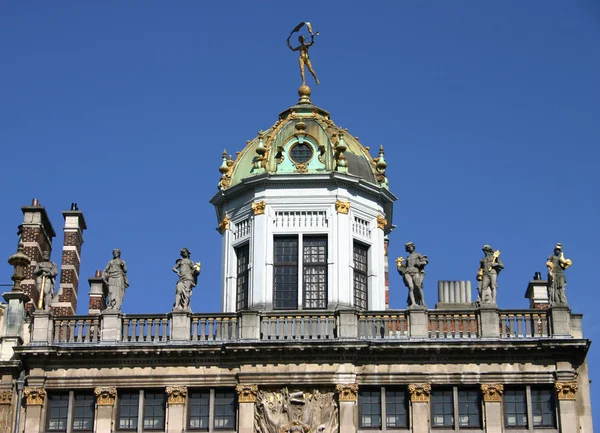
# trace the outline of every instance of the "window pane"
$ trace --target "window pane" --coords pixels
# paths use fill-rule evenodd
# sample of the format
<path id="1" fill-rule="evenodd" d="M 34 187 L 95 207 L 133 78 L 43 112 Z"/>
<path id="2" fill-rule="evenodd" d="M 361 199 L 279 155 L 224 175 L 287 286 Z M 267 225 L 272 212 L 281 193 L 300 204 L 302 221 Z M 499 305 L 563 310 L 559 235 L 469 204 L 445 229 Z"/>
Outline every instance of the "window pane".
<path id="1" fill-rule="evenodd" d="M 406 391 L 402 390 L 386 390 L 386 427 L 408 428 L 408 401 Z"/>
<path id="2" fill-rule="evenodd" d="M 119 394 L 119 411 L 118 428 L 123 429 L 135 429 L 137 430 L 139 402 L 139 392 L 124 392 Z"/>
<path id="3" fill-rule="evenodd" d="M 453 391 L 450 389 L 446 390 L 433 390 L 431 393 L 431 414 L 432 412 L 431 421 L 433 427 L 454 427 Z"/>
<path id="4" fill-rule="evenodd" d="M 208 429 L 209 425 L 209 409 L 210 395 L 209 391 L 197 391 L 189 393 L 188 404 L 188 429 Z"/>
<path id="5" fill-rule="evenodd" d="M 534 427 L 555 427 L 555 417 L 554 396 L 554 392 L 550 389 L 531 389 L 533 423 Z"/>
<path id="6" fill-rule="evenodd" d="M 524 389 L 510 389 L 504 391 L 504 406 L 505 426 L 510 427 L 527 427 L 527 417 L 526 394 Z"/>
<path id="7" fill-rule="evenodd" d="M 48 408 L 47 415 L 48 417 L 47 426 L 48 431 L 66 431 L 67 423 L 69 397 L 68 393 L 63 393 L 59 394 L 48 394 Z"/>
<path id="8" fill-rule="evenodd" d="M 298 305 L 298 241 L 297 237 L 274 237 L 274 308 L 279 309 L 297 309 Z"/>
<path id="9" fill-rule="evenodd" d="M 303 279 L 304 309 L 317 308 L 322 309 L 327 308 L 327 237 L 305 237 L 303 240 Z"/>
<path id="10" fill-rule="evenodd" d="M 145 429 L 158 429 L 163 430 L 165 423 L 165 416 L 166 394 L 164 391 L 144 391 L 144 404 L 143 427 Z"/>
<path id="11" fill-rule="evenodd" d="M 360 427 L 374 427 L 378 428 L 381 427 L 381 394 L 379 390 L 359 390 L 358 400 L 359 408 Z"/>
<path id="12" fill-rule="evenodd" d="M 235 429 L 236 420 L 235 419 L 235 395 L 233 391 L 215 390 L 214 416 L 214 429 Z"/>
<path id="13" fill-rule="evenodd" d="M 247 244 L 240 247 L 236 248 L 237 266 L 237 310 L 243 310 L 248 308 L 248 293 L 249 281 L 248 277 L 249 263 L 249 245 Z"/>
<path id="14" fill-rule="evenodd" d="M 353 273 L 354 287 L 354 303 L 356 307 L 360 309 L 368 309 L 368 247 L 356 242 L 355 241 L 353 248 L 353 257 L 354 269 Z"/>
<path id="15" fill-rule="evenodd" d="M 95 400 L 94 396 L 91 392 L 88 394 L 75 394 L 74 400 L 73 417 L 73 430 L 93 430 L 94 418 Z"/>
<path id="16" fill-rule="evenodd" d="M 478 390 L 458 390 L 459 410 L 459 427 L 481 427 L 482 423 L 481 410 L 481 404 Z"/>

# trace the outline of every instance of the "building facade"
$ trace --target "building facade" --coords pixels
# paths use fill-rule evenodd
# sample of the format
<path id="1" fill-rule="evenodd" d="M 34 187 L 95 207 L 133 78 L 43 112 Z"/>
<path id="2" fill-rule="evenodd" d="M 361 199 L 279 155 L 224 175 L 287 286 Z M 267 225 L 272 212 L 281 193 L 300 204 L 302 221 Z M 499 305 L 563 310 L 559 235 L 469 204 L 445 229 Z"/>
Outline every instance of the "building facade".
<path id="1" fill-rule="evenodd" d="M 89 315 L 75 316 L 85 218 L 75 204 L 66 212 L 61 271 L 50 308 L 44 310 L 35 276 L 37 266 L 56 235 L 43 207 L 36 201 L 23 208 L 24 220 L 20 228 L 19 251 L 8 260 L 15 268 L 13 290 L 4 294 L 0 358 L 0 432 L 177 432 L 305 433 L 396 432 L 593 432 L 586 355 L 591 342 L 582 335 L 582 316 L 571 312 L 566 304 L 548 302 L 548 283 L 537 277 L 526 286 L 531 308 L 523 310 L 499 310 L 494 302 L 472 302 L 470 282 L 440 282 L 437 308 L 416 305 L 404 310 L 389 310 L 387 238 L 391 231 L 394 195 L 389 191 L 383 147 L 376 157 L 346 130 L 334 125 L 328 112 L 312 104 L 308 87 L 302 86 L 299 103 L 282 112 L 274 126 L 260 133 L 234 159 L 224 151 L 217 194 L 212 197 L 222 238 L 222 313 L 198 314 L 180 307 L 165 315 L 130 315 L 107 303 L 111 290 L 101 272 L 90 278 Z"/>

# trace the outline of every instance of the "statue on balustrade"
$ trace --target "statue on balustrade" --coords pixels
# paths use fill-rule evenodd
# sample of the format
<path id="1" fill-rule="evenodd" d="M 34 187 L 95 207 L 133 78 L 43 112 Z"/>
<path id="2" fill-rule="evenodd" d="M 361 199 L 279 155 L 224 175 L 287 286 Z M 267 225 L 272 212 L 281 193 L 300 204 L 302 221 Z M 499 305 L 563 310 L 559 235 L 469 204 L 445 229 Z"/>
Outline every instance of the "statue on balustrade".
<path id="1" fill-rule="evenodd" d="M 113 258 L 108 263 L 103 273 L 103 279 L 108 288 L 107 310 L 116 310 L 120 311 L 126 289 L 129 285 L 127 277 L 127 269 L 125 261 L 121 257 L 121 253 L 119 249 L 113 249 Z"/>
<path id="2" fill-rule="evenodd" d="M 548 270 L 548 294 L 550 305 L 567 305 L 566 290 L 566 279 L 564 273 L 564 271 L 572 265 L 572 260 L 564 257 L 561 243 L 557 243 L 554 249 L 554 254 L 549 257 L 546 263 Z"/>
<path id="3" fill-rule="evenodd" d="M 190 311 L 190 303 L 193 287 L 195 287 L 197 283 L 197 279 L 201 270 L 201 262 L 194 263 L 190 258 L 191 254 L 187 248 L 183 248 L 180 253 L 181 258 L 177 259 L 175 266 L 172 270 L 179 275 L 179 279 L 176 285 L 176 289 L 175 302 L 173 308 L 174 311 Z"/>
<path id="4" fill-rule="evenodd" d="M 482 249 L 484 256 L 480 261 L 479 269 L 477 274 L 478 288 L 478 304 L 496 305 L 497 287 L 497 278 L 500 272 L 505 267 L 499 257 L 500 255 L 500 250 L 494 250 L 490 245 L 484 245 Z"/>
<path id="5" fill-rule="evenodd" d="M 42 255 L 42 260 L 36 264 L 34 271 L 39 296 L 39 300 L 37 308 L 41 310 L 49 311 L 54 294 L 55 284 L 58 273 L 58 269 L 56 264 L 50 260 L 50 251 L 44 251 Z"/>
<path id="6" fill-rule="evenodd" d="M 406 260 L 402 257 L 397 258 L 396 262 L 398 271 L 403 278 L 404 283 L 409 291 L 407 301 L 409 308 L 421 306 L 427 308 L 424 298 L 423 284 L 425 273 L 424 267 L 428 264 L 428 256 L 422 255 L 415 251 L 415 245 L 412 241 L 405 244 L 405 250 L 408 254 Z"/>

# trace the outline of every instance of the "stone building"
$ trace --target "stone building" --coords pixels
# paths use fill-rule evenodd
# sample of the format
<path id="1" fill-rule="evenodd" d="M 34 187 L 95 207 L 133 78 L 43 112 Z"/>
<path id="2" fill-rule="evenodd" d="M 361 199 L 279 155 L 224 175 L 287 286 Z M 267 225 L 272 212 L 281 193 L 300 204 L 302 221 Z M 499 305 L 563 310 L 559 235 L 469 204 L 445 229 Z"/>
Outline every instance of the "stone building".
<path id="1" fill-rule="evenodd" d="M 383 147 L 375 158 L 354 136 L 334 124 L 328 112 L 311 104 L 309 88 L 301 87 L 299 103 L 283 111 L 276 123 L 249 142 L 236 158 L 223 154 L 217 193 L 212 197 L 222 238 L 222 313 L 199 313 L 179 309 L 163 315 L 133 315 L 106 308 L 107 286 L 100 272 L 90 278 L 89 315 L 75 316 L 85 218 L 75 204 L 64 215 L 64 244 L 58 292 L 48 312 L 41 309 L 33 271 L 56 235 L 44 209 L 37 200 L 24 208 L 19 251 L 8 260 L 15 268 L 13 290 L 4 294 L 0 358 L 0 432 L 231 432 L 252 433 L 389 431 L 415 433 L 460 431 L 479 432 L 593 432 L 586 355 L 591 342 L 582 336 L 582 316 L 571 312 L 566 305 L 548 305 L 547 282 L 538 277 L 527 285 L 530 310 L 499 310 L 495 304 L 472 303 L 471 282 L 439 282 L 439 302 L 433 310 L 418 306 L 402 310 L 389 310 L 387 236 L 391 232 L 394 195 L 389 191 Z"/>

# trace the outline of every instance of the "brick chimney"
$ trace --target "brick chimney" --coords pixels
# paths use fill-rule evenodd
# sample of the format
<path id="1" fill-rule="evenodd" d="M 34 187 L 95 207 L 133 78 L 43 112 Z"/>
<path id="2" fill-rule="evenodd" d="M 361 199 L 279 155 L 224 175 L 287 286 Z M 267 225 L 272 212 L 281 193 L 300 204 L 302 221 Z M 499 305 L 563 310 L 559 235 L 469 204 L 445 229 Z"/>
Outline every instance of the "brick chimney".
<path id="1" fill-rule="evenodd" d="M 529 282 L 526 292 L 525 297 L 529 299 L 530 303 L 529 308 L 532 309 L 549 309 L 548 284 L 548 280 L 542 280 L 541 272 L 535 272 L 533 280 Z"/>
<path id="2" fill-rule="evenodd" d="M 102 274 L 100 270 L 96 270 L 94 277 L 88 279 L 90 287 L 88 315 L 97 315 L 107 308 L 106 302 L 107 290 L 108 289 L 102 277 Z"/>
<path id="3" fill-rule="evenodd" d="M 25 270 L 24 275 L 24 279 L 21 283 L 21 287 L 24 293 L 30 297 L 30 301 L 27 303 L 26 307 L 29 311 L 33 311 L 38 302 L 39 296 L 33 273 L 35 269 L 37 262 L 41 260 L 44 252 L 51 252 L 52 248 L 52 240 L 56 235 L 44 207 L 40 205 L 39 200 L 34 198 L 31 205 L 22 207 L 23 217 L 23 222 L 19 227 L 19 243 L 23 244 L 25 254 L 31 259 L 31 263 Z"/>
<path id="4" fill-rule="evenodd" d="M 87 228 L 83 214 L 78 208 L 76 203 L 72 203 L 70 210 L 62 212 L 65 221 L 60 280 L 60 286 L 58 295 L 52 303 L 52 310 L 55 314 L 63 316 L 75 315 L 77 306 L 78 287 L 81 256 L 81 249 L 83 242 L 83 231 Z"/>

